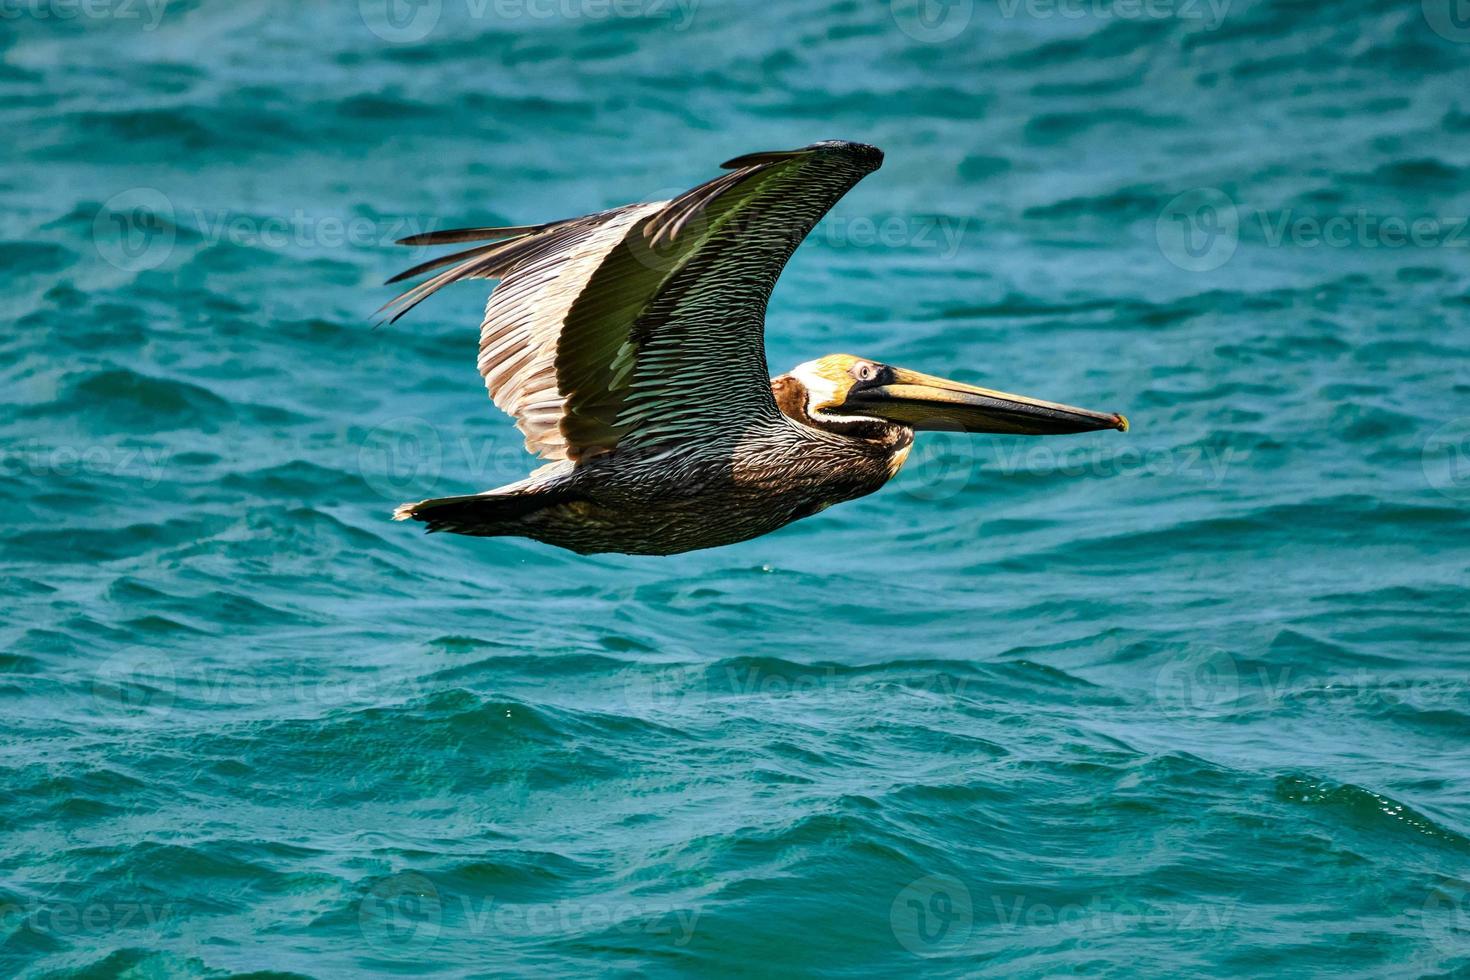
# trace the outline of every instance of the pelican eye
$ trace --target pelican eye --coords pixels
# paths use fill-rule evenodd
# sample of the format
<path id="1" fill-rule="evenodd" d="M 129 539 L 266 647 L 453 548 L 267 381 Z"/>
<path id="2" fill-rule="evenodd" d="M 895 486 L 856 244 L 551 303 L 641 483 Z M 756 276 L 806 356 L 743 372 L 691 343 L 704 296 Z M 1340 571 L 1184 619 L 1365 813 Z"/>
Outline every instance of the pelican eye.
<path id="1" fill-rule="evenodd" d="M 883 373 L 883 367 L 867 362 L 860 362 L 852 367 L 850 374 L 860 383 L 869 383 L 879 380 Z"/>

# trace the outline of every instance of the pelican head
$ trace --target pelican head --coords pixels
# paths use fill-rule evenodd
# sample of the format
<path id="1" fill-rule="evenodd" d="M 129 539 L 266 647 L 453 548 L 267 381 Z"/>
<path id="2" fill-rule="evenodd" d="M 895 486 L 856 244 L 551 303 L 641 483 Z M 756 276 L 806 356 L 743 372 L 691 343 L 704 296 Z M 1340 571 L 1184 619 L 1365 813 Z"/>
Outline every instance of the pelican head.
<path id="1" fill-rule="evenodd" d="M 912 429 L 1036 435 L 1064 434 L 1107 429 L 1128 430 L 1128 420 L 1120 414 L 1098 412 L 960 383 L 888 365 L 880 361 L 843 354 L 833 354 L 801 364 L 773 382 L 782 411 L 822 427 L 838 428 L 859 420 L 875 419 Z"/>

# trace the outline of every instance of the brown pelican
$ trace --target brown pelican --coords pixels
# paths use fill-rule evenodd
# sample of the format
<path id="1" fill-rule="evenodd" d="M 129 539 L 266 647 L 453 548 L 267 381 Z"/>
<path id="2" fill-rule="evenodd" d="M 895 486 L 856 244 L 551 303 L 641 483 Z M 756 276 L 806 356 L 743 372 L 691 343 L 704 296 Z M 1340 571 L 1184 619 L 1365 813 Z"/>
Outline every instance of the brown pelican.
<path id="1" fill-rule="evenodd" d="M 722 165 L 728 172 L 667 201 L 629 205 L 578 218 L 533 226 L 468 228 L 414 235 L 402 244 L 485 243 L 417 265 L 389 283 L 448 266 L 387 303 L 378 313 L 395 320 L 446 284 L 469 278 L 498 279 L 481 324 L 478 367 L 494 403 L 515 418 L 529 451 L 549 460 L 524 480 L 486 492 L 402 504 L 393 517 L 424 522 L 428 530 L 487 536 L 525 536 L 581 553 L 671 554 L 746 540 L 882 487 L 902 466 L 918 429 L 1039 435 L 1128 428 L 1125 418 L 954 382 L 851 355 L 829 354 L 770 379 L 763 347 L 764 314 L 775 282 L 795 248 L 839 198 L 883 161 L 880 149 L 856 143 L 828 140 L 797 150 L 748 154 Z"/>

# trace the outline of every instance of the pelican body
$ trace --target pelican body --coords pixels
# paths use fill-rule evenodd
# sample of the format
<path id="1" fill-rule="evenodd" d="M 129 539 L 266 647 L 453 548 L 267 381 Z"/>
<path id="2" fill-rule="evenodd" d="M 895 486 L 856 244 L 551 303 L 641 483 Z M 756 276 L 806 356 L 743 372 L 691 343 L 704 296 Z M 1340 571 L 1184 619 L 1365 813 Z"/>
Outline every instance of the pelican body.
<path id="1" fill-rule="evenodd" d="M 515 418 L 530 450 L 549 461 L 522 481 L 481 493 L 402 504 L 393 517 L 423 522 L 428 530 L 483 536 L 524 536 L 580 553 L 670 554 L 744 541 L 880 488 L 900 470 L 918 431 L 930 429 L 1039 435 L 1128 428 L 1122 417 L 954 382 L 844 353 L 820 357 L 772 379 L 766 370 L 763 337 L 766 303 L 783 266 L 801 240 L 841 196 L 882 161 L 881 151 L 861 144 L 828 140 L 799 150 L 751 154 L 726 163 L 727 173 L 669 201 L 632 205 L 572 220 L 534 226 L 459 229 L 414 236 L 403 243 L 490 242 L 418 265 L 389 282 L 448 266 L 383 307 L 393 321 L 450 281 L 497 278 L 481 328 L 479 368 L 493 401 Z"/>

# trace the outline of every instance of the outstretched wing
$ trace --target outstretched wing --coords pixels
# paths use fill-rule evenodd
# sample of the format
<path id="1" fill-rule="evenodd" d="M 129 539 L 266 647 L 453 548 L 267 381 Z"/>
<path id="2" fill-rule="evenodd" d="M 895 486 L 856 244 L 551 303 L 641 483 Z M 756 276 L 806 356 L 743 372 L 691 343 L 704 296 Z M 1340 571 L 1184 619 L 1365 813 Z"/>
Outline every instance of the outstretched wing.
<path id="1" fill-rule="evenodd" d="M 395 321 L 442 286 L 465 278 L 498 278 L 481 327 L 479 368 L 493 401 L 516 419 L 529 450 L 549 459 L 578 459 L 617 447 L 650 445 L 718 430 L 776 411 L 762 343 L 766 305 L 775 282 L 794 249 L 841 196 L 882 163 L 882 153 L 872 146 L 831 140 L 797 150 L 750 154 L 725 163 L 728 172 L 669 201 L 631 205 L 571 220 L 535 226 L 463 229 L 406 237 L 405 245 L 498 240 L 423 263 L 388 281 L 392 282 L 449 266 L 386 304 L 380 312 Z"/>

